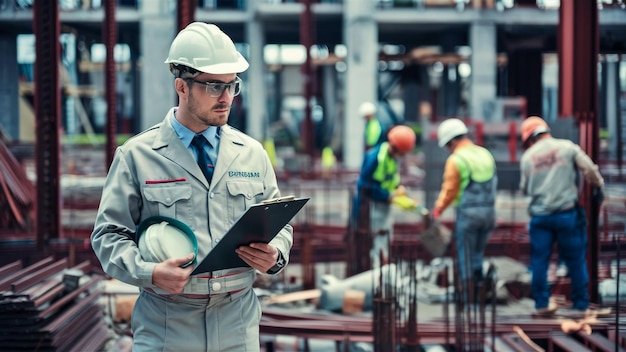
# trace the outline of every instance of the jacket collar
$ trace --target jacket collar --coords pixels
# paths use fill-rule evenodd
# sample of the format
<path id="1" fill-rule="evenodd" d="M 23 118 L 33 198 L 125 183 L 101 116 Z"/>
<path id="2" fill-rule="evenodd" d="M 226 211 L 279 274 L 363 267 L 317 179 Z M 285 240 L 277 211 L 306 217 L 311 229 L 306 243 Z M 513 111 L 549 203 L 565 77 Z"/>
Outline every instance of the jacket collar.
<path id="1" fill-rule="evenodd" d="M 159 130 L 155 139 L 152 145 L 152 149 L 180 166 L 209 188 L 208 182 L 195 162 L 194 158 L 172 128 L 168 119 L 173 118 L 174 108 L 170 109 L 161 123 L 157 125 Z M 226 125 L 221 127 L 219 152 L 212 180 L 212 185 L 215 185 L 223 176 L 238 157 L 245 143 L 239 134 L 230 126 Z"/>

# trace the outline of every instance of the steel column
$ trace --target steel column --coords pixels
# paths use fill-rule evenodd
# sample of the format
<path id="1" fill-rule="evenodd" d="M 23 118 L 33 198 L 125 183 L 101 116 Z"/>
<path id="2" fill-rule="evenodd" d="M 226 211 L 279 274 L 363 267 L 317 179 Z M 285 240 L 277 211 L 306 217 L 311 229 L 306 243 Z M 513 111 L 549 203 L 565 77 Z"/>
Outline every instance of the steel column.
<path id="1" fill-rule="evenodd" d="M 48 243 L 51 238 L 58 238 L 60 233 L 60 140 L 61 99 L 59 66 L 60 62 L 60 45 L 59 40 L 60 26 L 57 1 L 38 1 L 34 2 L 33 29 L 36 38 L 35 91 L 35 107 L 36 121 L 35 132 L 36 138 L 35 147 L 37 182 L 36 180 L 37 200 L 36 231 L 37 235 L 36 244 L 38 250 L 44 252 L 48 251 Z"/>
<path id="2" fill-rule="evenodd" d="M 599 146 L 598 139 L 599 133 L 598 118 L 598 87 L 597 68 L 599 49 L 598 7 L 595 1 L 577 0 L 561 2 L 559 16 L 559 118 L 573 117 L 579 127 L 580 147 L 597 163 Z M 584 204 L 588 219 L 588 261 L 590 298 L 592 302 L 599 302 L 598 288 L 599 280 L 597 266 L 599 259 L 599 244 L 598 233 L 600 204 L 595 204 L 592 200 L 590 186 L 586 183 L 581 192 L 581 202 Z"/>
<path id="3" fill-rule="evenodd" d="M 315 42 L 315 22 L 311 8 L 311 0 L 300 0 L 304 5 L 304 10 L 300 17 L 300 38 L 301 44 L 306 48 L 306 58 L 305 62 L 301 67 L 301 72 L 303 76 L 304 82 L 305 114 L 305 118 L 302 125 L 302 133 L 304 144 L 305 153 L 311 157 L 311 163 L 313 159 L 315 134 L 311 113 L 311 99 L 313 94 L 314 80 L 310 51 Z"/>
<path id="4" fill-rule="evenodd" d="M 102 29 L 102 38 L 106 48 L 105 75 L 105 97 L 107 104 L 106 144 L 106 170 L 111 165 L 117 144 L 116 140 L 117 128 L 117 110 L 116 87 L 116 66 L 114 54 L 114 50 L 117 40 L 117 31 L 115 11 L 116 11 L 116 0 L 105 0 L 105 16 Z"/>
<path id="5" fill-rule="evenodd" d="M 195 20 L 195 10 L 197 6 L 197 0 L 177 0 L 177 28 L 179 32 L 189 24 Z"/>

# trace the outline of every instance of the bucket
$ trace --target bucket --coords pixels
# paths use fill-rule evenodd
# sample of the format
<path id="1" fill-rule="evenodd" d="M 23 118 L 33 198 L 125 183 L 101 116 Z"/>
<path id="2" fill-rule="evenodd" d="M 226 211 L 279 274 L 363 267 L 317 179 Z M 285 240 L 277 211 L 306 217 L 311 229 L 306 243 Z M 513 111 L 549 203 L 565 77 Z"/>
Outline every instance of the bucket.
<path id="1" fill-rule="evenodd" d="M 448 247 L 451 240 L 452 231 L 438 221 L 433 221 L 427 229 L 421 233 L 419 237 L 422 244 L 434 257 L 440 257 L 444 255 Z"/>

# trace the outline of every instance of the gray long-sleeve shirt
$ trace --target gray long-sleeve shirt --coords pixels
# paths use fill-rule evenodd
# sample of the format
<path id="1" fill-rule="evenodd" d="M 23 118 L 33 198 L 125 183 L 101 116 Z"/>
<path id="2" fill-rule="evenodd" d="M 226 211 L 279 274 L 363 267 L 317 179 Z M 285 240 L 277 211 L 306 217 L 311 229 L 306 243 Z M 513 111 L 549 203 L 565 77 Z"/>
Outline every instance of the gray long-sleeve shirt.
<path id="1" fill-rule="evenodd" d="M 528 209 L 530 215 L 543 215 L 573 208 L 578 199 L 578 172 L 581 172 L 586 181 L 597 187 L 604 187 L 604 180 L 600 174 L 597 166 L 578 145 L 568 140 L 549 137 L 541 138 L 523 154 L 520 163 L 521 171 L 520 188 L 526 195 L 530 196 L 530 203 Z"/>

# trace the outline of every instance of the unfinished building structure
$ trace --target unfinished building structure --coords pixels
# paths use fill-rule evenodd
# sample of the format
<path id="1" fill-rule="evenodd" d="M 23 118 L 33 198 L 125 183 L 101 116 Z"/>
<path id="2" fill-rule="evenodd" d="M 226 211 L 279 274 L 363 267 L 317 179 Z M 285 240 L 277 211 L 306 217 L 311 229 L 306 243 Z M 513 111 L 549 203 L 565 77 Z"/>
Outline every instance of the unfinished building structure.
<path id="1" fill-rule="evenodd" d="M 600 283 L 609 277 L 618 257 L 620 235 L 624 234 L 623 170 L 625 93 L 624 56 L 626 37 L 626 12 L 622 1 L 563 1 L 560 7 L 550 7 L 550 1 L 307 0 L 295 1 L 256 0 L 60 1 L 0 1 L 3 89 L 0 122 L 3 138 L 1 149 L 0 236 L 3 265 L 22 259 L 27 265 L 52 255 L 71 258 L 72 264 L 93 258 L 89 249 L 90 213 L 98 204 L 100 183 L 120 139 L 153 125 L 175 101 L 169 73 L 163 63 L 171 40 L 179 28 L 194 20 L 216 23 L 237 42 L 253 64 L 244 77 L 245 87 L 229 122 L 259 140 L 272 141 L 277 151 L 277 170 L 286 192 L 313 197 L 313 208 L 295 220 L 298 232 L 303 234 L 294 251 L 294 261 L 302 263 L 302 288 L 313 289 L 318 281 L 313 263 L 342 261 L 362 254 L 350 240 L 346 226 L 355 174 L 361 163 L 363 125 L 356 108 L 364 101 L 378 101 L 385 124 L 406 123 L 421 133 L 420 150 L 403 173 L 426 206 L 432 205 L 433 190 L 438 189 L 445 155 L 435 147 L 432 136 L 437 121 L 453 116 L 466 119 L 477 142 L 488 147 L 497 158 L 502 199 L 501 221 L 487 252 L 493 256 L 508 256 L 525 263 L 528 251 L 522 196 L 518 196 L 519 124 L 526 115 L 543 115 L 558 135 L 575 139 L 599 163 L 608 182 L 609 198 L 604 208 L 591 208 L 589 258 L 593 301 L 601 304 Z M 394 249 L 415 249 L 405 254 L 406 260 L 429 260 L 415 235 L 423 229 L 418 221 L 409 217 L 398 220 Z M 444 328 L 423 329 L 410 313 L 405 319 L 415 324 L 409 344 L 435 336 L 438 343 L 455 336 Z M 325 177 L 319 165 L 320 151 L 328 145 L 338 154 L 339 164 Z M 485 320 L 483 335 L 504 337 L 510 325 Z M 290 318 L 290 324 L 267 322 L 265 333 L 289 333 L 285 325 L 299 326 Z M 379 292 L 380 313 L 386 311 L 391 292 Z M 534 330 L 528 327 L 525 334 L 546 340 L 546 328 Z M 347 323 L 371 338 L 372 325 Z M 313 324 L 296 333 L 314 337 Z M 615 341 L 619 341 L 619 313 L 613 328 Z M 347 261 L 349 274 L 361 272 Z"/>

